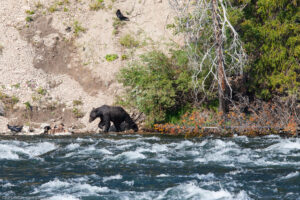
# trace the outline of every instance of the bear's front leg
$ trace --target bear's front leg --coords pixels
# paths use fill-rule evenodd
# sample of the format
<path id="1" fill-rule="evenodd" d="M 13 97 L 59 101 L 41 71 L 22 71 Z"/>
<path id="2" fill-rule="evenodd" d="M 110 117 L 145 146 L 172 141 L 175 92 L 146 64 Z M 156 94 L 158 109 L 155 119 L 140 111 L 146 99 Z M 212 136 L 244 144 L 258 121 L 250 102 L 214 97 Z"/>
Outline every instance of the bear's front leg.
<path id="1" fill-rule="evenodd" d="M 105 124 L 105 128 L 104 132 L 108 132 L 110 127 L 110 118 L 109 117 L 105 117 L 103 120 Z"/>
<path id="2" fill-rule="evenodd" d="M 98 126 L 101 130 L 105 124 L 105 121 L 101 119 L 101 120 L 98 125 Z"/>

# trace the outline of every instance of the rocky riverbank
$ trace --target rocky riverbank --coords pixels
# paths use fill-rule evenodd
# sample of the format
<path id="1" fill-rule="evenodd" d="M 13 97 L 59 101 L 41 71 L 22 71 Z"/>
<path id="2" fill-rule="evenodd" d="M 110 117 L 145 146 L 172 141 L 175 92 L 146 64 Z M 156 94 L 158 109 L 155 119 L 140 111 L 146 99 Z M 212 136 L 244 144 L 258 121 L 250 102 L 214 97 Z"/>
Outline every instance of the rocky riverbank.
<path id="1" fill-rule="evenodd" d="M 106 0 L 101 2 L 96 0 L 86 1 L 69 0 L 65 1 L 52 0 L 48 1 L 40 0 L 32 1 L 24 0 L 0 1 L 0 133 L 10 132 L 5 125 L 22 125 L 31 129 L 40 129 L 41 124 L 46 123 L 63 122 L 68 129 L 78 129 L 93 133 L 97 127 L 97 122 L 88 123 L 88 116 L 91 109 L 105 104 L 112 105 L 116 102 L 116 97 L 122 95 L 123 88 L 116 80 L 115 76 L 121 68 L 137 58 L 143 53 L 151 49 L 158 49 L 163 50 L 170 48 L 170 42 L 180 43 L 178 38 L 173 35 L 171 30 L 166 29 L 166 25 L 173 20 L 172 10 L 169 6 L 168 1 L 114 1 Z M 131 21 L 122 22 L 117 20 L 116 12 L 119 8 Z M 133 40 L 135 44 L 134 48 L 130 45 Z M 112 60 L 110 55 L 114 55 Z"/>

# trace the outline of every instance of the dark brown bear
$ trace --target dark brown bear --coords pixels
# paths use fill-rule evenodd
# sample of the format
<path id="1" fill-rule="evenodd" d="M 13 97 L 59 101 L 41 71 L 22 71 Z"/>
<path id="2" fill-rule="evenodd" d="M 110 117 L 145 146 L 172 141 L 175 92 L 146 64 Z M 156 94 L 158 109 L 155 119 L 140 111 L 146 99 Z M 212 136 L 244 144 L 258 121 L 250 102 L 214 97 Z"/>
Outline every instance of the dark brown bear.
<path id="1" fill-rule="evenodd" d="M 124 131 L 125 128 L 121 128 L 121 123 L 125 121 L 128 126 L 128 129 L 132 129 L 136 132 L 138 131 L 138 127 L 135 122 L 134 122 L 126 111 L 121 107 L 117 106 L 112 106 L 104 105 L 102 106 L 97 108 L 93 108 L 90 114 L 89 122 L 95 121 L 94 120 L 98 117 L 101 119 L 98 125 L 98 127 L 102 129 L 103 126 L 105 126 L 104 132 L 108 132 L 110 128 L 110 124 L 111 120 L 113 122 L 116 129 L 116 132 Z"/>

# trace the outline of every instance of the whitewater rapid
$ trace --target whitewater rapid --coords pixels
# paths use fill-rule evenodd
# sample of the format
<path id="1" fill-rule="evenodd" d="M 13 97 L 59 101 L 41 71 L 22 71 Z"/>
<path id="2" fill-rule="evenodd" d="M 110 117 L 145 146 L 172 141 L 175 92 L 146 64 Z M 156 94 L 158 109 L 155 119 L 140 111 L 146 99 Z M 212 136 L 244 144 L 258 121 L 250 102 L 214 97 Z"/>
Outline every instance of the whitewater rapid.
<path id="1" fill-rule="evenodd" d="M 64 199 L 172 199 L 203 199 L 207 200 L 214 199 L 300 199 L 300 138 L 282 138 L 275 136 L 252 138 L 245 137 L 189 139 L 152 136 L 128 135 L 95 135 L 97 136 L 73 137 L 69 136 L 53 137 L 38 137 L 0 138 L 0 199 L 49 199 L 53 200 Z"/>

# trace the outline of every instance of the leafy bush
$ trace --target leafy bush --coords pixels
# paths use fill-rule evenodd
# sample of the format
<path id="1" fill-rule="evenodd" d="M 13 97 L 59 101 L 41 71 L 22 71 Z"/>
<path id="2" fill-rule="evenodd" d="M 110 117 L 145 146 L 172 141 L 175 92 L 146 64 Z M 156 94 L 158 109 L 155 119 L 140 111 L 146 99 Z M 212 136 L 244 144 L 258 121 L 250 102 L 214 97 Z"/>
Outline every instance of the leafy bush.
<path id="1" fill-rule="evenodd" d="M 35 11 L 33 10 L 26 10 L 25 13 L 29 15 L 31 15 L 35 14 Z"/>
<path id="2" fill-rule="evenodd" d="M 20 83 L 17 83 L 11 86 L 17 89 L 21 88 L 20 87 Z"/>
<path id="3" fill-rule="evenodd" d="M 19 98 L 15 96 L 12 96 L 11 98 L 11 102 L 13 105 L 18 103 L 19 102 Z"/>
<path id="4" fill-rule="evenodd" d="M 82 118 L 84 115 L 84 113 L 80 110 L 77 108 L 73 108 L 72 113 L 73 111 L 74 116 L 77 118 Z"/>
<path id="5" fill-rule="evenodd" d="M 135 40 L 134 37 L 129 34 L 126 34 L 126 35 L 120 38 L 120 44 L 125 47 L 128 48 L 138 47 L 139 45 L 139 41 Z"/>
<path id="6" fill-rule="evenodd" d="M 90 3 L 90 10 L 97 11 L 100 9 L 101 9 L 105 8 L 104 1 L 105 0 L 98 0 L 94 1 L 91 5 Z"/>
<path id="7" fill-rule="evenodd" d="M 29 103 L 28 101 L 23 104 L 25 105 L 27 110 L 31 110 L 32 108 L 32 104 L 31 106 L 30 101 Z"/>
<path id="8" fill-rule="evenodd" d="M 31 16 L 28 16 L 25 18 L 26 22 L 30 22 L 34 20 L 33 19 Z"/>
<path id="9" fill-rule="evenodd" d="M 77 21 L 75 21 L 73 26 L 74 28 L 75 37 L 76 36 L 78 36 L 80 32 L 86 32 L 86 28 L 82 27 L 80 23 Z"/>
<path id="10" fill-rule="evenodd" d="M 129 57 L 125 54 L 124 53 L 121 57 L 121 60 L 127 60 L 128 58 Z"/>
<path id="11" fill-rule="evenodd" d="M 83 105 L 83 102 L 80 100 L 73 100 L 73 105 L 76 106 Z"/>
<path id="12" fill-rule="evenodd" d="M 56 11 L 58 11 L 57 4 L 55 3 L 49 7 L 48 10 L 51 14 L 52 13 Z"/>
<path id="13" fill-rule="evenodd" d="M 137 108 L 142 112 L 146 114 L 148 118 L 147 120 L 148 125 L 152 125 L 159 122 L 166 122 L 167 120 L 172 118 L 171 115 L 176 116 L 179 112 L 183 113 L 182 110 L 190 106 L 193 100 L 191 97 L 192 88 L 191 79 L 191 73 L 188 69 L 186 55 L 183 51 L 175 51 L 171 52 L 173 56 L 170 58 L 158 51 L 153 51 L 141 56 L 141 61 L 132 63 L 127 67 L 123 68 L 118 75 L 118 81 L 124 85 L 127 89 L 125 97 L 118 102 L 125 106 L 132 106 Z"/>
<path id="14" fill-rule="evenodd" d="M 110 62 L 115 60 L 118 59 L 118 55 L 116 54 L 107 54 L 105 57 L 106 60 Z"/>
<path id="15" fill-rule="evenodd" d="M 44 96 L 45 94 L 46 96 L 47 91 L 48 90 L 46 90 L 41 87 L 40 86 L 37 90 L 37 93 Z"/>

